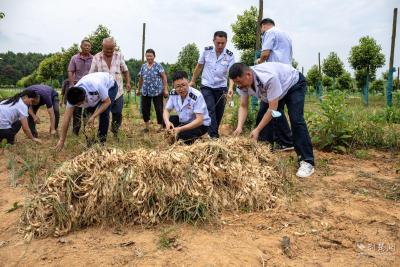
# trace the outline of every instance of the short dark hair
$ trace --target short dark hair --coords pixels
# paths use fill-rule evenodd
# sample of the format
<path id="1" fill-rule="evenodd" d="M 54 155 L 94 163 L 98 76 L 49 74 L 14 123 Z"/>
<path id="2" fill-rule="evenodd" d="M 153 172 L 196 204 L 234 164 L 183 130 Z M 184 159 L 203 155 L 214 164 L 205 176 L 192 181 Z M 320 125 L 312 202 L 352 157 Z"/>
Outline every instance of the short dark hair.
<path id="1" fill-rule="evenodd" d="M 91 41 L 88 39 L 84 39 L 81 41 L 81 45 L 83 45 L 84 42 L 89 42 L 87 43 L 91 44 Z"/>
<path id="2" fill-rule="evenodd" d="M 79 103 L 84 101 L 85 99 L 86 94 L 84 89 L 80 87 L 76 87 L 74 86 L 69 89 L 67 93 L 67 100 L 71 105 L 75 105 Z"/>
<path id="3" fill-rule="evenodd" d="M 184 78 L 187 79 L 188 77 L 188 76 L 187 72 L 183 71 L 184 70 L 178 70 L 180 71 L 175 71 L 173 74 L 172 78 L 173 82 L 177 80 L 184 79 Z"/>
<path id="4" fill-rule="evenodd" d="M 147 49 L 145 53 L 145 54 L 149 53 L 153 54 L 154 58 L 156 56 L 155 53 L 156 52 L 152 49 Z"/>
<path id="5" fill-rule="evenodd" d="M 264 18 L 260 23 L 260 25 L 269 24 L 273 24 L 271 25 L 275 26 L 275 22 L 270 18 Z"/>
<path id="6" fill-rule="evenodd" d="M 224 31 L 217 31 L 214 33 L 214 38 L 213 36 L 214 40 L 216 37 L 226 38 L 227 40 L 227 33 Z"/>
<path id="7" fill-rule="evenodd" d="M 230 67 L 229 72 L 229 77 L 230 79 L 234 79 L 243 75 L 245 71 L 249 70 L 249 67 L 243 63 L 235 63 Z"/>

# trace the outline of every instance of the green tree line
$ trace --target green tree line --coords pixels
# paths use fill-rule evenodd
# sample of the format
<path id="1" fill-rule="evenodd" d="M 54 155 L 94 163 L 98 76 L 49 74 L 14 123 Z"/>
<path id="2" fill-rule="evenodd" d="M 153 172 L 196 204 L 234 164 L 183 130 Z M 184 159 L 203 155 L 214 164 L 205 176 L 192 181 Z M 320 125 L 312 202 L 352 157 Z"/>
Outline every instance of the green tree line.
<path id="1" fill-rule="evenodd" d="M 18 80 L 22 79 L 21 78 L 30 74 L 36 69 L 37 69 L 41 61 L 45 59 L 48 55 L 37 53 L 16 53 L 9 51 L 6 53 L 0 53 L 0 85 L 7 86 L 15 86 Z"/>

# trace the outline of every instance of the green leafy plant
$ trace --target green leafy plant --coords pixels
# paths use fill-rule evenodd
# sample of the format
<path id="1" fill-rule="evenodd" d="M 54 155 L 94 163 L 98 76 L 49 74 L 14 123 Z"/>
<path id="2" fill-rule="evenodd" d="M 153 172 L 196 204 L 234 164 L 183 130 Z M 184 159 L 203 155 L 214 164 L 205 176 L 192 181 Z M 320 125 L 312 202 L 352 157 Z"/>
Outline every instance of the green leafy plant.
<path id="1" fill-rule="evenodd" d="M 324 150 L 345 153 L 351 144 L 353 130 L 350 123 L 351 116 L 347 111 L 347 106 L 345 100 L 345 94 L 338 91 L 334 91 L 329 93 L 321 104 L 322 114 L 314 113 L 309 120 L 310 130 L 312 134 L 314 143 L 320 148 Z"/>

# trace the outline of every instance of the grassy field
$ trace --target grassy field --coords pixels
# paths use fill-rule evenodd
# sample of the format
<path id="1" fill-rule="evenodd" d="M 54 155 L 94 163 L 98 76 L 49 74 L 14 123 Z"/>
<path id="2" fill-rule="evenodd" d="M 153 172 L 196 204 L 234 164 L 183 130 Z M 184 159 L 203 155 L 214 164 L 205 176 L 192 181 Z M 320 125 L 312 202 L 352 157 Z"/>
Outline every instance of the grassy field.
<path id="1" fill-rule="evenodd" d="M 334 151 L 344 153 L 349 150 L 370 148 L 387 149 L 396 149 L 400 148 L 400 132 L 399 128 L 400 118 L 400 106 L 398 98 L 399 94 L 394 94 L 394 106 L 390 108 L 386 107 L 386 100 L 384 95 L 370 95 L 368 107 L 364 105 L 362 95 L 359 93 L 348 94 L 337 91 L 324 94 L 322 103 L 314 94 L 307 94 L 305 105 L 305 115 L 314 144 L 318 148 L 329 151 Z M 140 122 L 141 121 L 139 112 L 140 106 L 140 98 L 133 94 L 124 96 L 125 104 L 124 115 Z M 227 105 L 225 114 L 222 123 L 230 125 L 233 129 L 236 125 L 239 96 L 234 96 L 234 107 Z M 250 111 L 245 127 L 247 132 L 254 126 L 257 109 Z M 0 89 L 0 99 L 11 96 L 19 91 L 19 89 Z M 152 119 L 156 118 L 154 112 L 152 112 Z"/>

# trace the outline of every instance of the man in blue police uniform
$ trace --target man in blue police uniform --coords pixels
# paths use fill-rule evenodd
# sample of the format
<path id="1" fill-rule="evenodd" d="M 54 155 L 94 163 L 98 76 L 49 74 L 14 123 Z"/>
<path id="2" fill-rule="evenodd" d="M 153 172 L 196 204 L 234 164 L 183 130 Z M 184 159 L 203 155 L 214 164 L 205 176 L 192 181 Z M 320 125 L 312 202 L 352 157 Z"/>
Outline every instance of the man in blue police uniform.
<path id="1" fill-rule="evenodd" d="M 198 138 L 207 133 L 211 120 L 208 114 L 207 106 L 201 93 L 197 90 L 189 86 L 188 77 L 187 73 L 183 71 L 178 71 L 173 74 L 173 85 L 175 89 L 171 90 L 170 95 L 164 110 L 163 116 L 167 131 L 168 130 L 173 130 L 178 140 L 181 139 L 187 144 L 191 144 Z M 170 116 L 170 112 L 175 109 L 178 115 L 174 115 Z"/>
<path id="2" fill-rule="evenodd" d="M 226 32 L 222 31 L 218 31 L 214 33 L 213 43 L 214 41 L 214 46 L 206 47 L 201 56 L 195 68 L 191 81 L 189 85 L 194 86 L 197 78 L 203 69 L 201 83 L 201 91 L 207 104 L 208 111 L 211 118 L 211 124 L 208 131 L 210 138 L 214 139 L 219 137 L 218 129 L 223 116 L 226 102 L 226 92 L 231 97 L 233 94 L 233 82 L 229 81 L 229 91 L 227 87 L 228 71 L 235 61 L 233 53 L 226 48 L 227 38 Z"/>
<path id="3" fill-rule="evenodd" d="M 72 87 L 71 87 L 67 93 L 67 103 L 63 121 L 61 134 L 55 150 L 61 151 L 64 145 L 66 138 L 69 124 L 74 112 L 75 107 L 85 108 L 89 118 L 87 122 L 87 126 L 93 125 L 96 118 L 99 117 L 99 126 L 98 135 L 100 142 L 104 143 L 106 141 L 109 124 L 109 116 L 112 104 L 114 103 L 118 90 L 118 86 L 113 77 L 109 73 L 103 72 L 95 72 L 87 75 L 82 78 Z M 88 140 L 88 144 L 90 144 L 92 140 Z"/>
<path id="4" fill-rule="evenodd" d="M 276 62 L 267 62 L 251 67 L 251 68 L 242 63 L 235 63 L 231 68 L 229 72 L 229 76 L 238 86 L 237 92 L 242 96 L 238 116 L 238 126 L 234 133 L 237 136 L 241 134 L 248 112 L 248 99 L 250 95 L 256 97 L 262 101 L 268 103 L 269 107 L 258 125 L 251 133 L 250 137 L 257 141 L 262 128 L 271 127 L 271 120 L 277 116 L 278 105 L 287 104 L 289 117 L 292 126 L 294 146 L 295 150 L 299 157 L 300 166 L 296 174 L 299 177 L 309 177 L 314 171 L 314 160 L 312 144 L 304 117 L 304 103 L 307 86 L 304 76 L 290 65 Z"/>
<path id="5" fill-rule="evenodd" d="M 256 64 L 259 64 L 265 62 L 278 62 L 290 65 L 292 65 L 292 41 L 288 35 L 275 27 L 275 22 L 269 18 L 265 18 L 260 23 L 262 35 L 262 44 L 261 55 L 259 59 L 257 59 Z M 293 141 L 292 134 L 285 115 L 284 114 L 284 106 L 279 106 L 278 111 L 283 115 L 273 121 L 273 127 L 270 127 L 272 132 L 268 132 L 268 128 L 261 131 L 259 138 L 260 141 L 267 141 L 269 135 L 273 135 L 276 142 L 276 147 L 280 150 L 289 150 L 293 149 Z M 259 111 L 256 120 L 256 126 L 260 122 L 268 108 L 268 103 L 262 102 L 261 100 Z"/>

